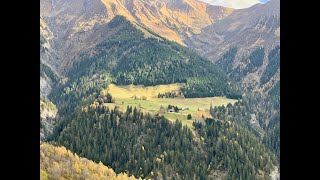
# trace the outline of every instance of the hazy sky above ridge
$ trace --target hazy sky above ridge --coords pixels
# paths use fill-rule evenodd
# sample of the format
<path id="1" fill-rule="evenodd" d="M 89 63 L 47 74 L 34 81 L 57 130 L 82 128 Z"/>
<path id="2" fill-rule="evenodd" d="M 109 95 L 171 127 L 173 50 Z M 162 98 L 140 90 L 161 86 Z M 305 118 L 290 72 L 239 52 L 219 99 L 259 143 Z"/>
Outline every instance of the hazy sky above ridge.
<path id="1" fill-rule="evenodd" d="M 226 7 L 230 7 L 232 8 L 239 9 L 246 8 L 258 3 L 264 3 L 270 0 L 199 0 L 205 2 L 206 2 L 213 5 L 218 5 Z"/>

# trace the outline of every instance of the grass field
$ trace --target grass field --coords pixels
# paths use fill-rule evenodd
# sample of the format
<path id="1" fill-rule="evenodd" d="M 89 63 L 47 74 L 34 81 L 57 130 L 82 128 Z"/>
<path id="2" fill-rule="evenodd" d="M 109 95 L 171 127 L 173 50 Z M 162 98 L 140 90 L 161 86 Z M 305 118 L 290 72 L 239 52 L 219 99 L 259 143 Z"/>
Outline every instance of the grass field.
<path id="1" fill-rule="evenodd" d="M 155 114 L 158 113 L 162 115 L 173 122 L 177 119 L 182 121 L 182 123 L 192 127 L 192 121 L 196 118 L 203 115 L 206 117 L 210 116 L 208 112 L 210 105 L 215 106 L 227 105 L 229 103 L 235 103 L 237 100 L 225 98 L 226 97 L 218 97 L 196 98 L 157 98 L 158 93 L 162 93 L 175 91 L 179 91 L 182 84 L 173 84 L 165 85 L 151 86 L 145 87 L 141 85 L 118 86 L 111 84 L 103 93 L 109 92 L 116 99 L 115 103 L 106 103 L 105 105 L 111 108 L 115 106 L 119 106 L 122 111 L 125 111 L 128 105 L 134 107 L 139 107 L 143 112 L 147 112 Z M 189 110 L 181 111 L 178 113 L 170 112 L 166 112 L 166 108 L 170 105 L 178 106 L 180 108 L 189 108 Z M 187 115 L 192 114 L 192 120 L 187 120 Z M 145 100 L 140 99 L 144 96 L 147 99 Z M 163 107 L 163 110 L 160 110 L 160 107 Z M 135 100 L 134 96 L 138 97 Z"/>

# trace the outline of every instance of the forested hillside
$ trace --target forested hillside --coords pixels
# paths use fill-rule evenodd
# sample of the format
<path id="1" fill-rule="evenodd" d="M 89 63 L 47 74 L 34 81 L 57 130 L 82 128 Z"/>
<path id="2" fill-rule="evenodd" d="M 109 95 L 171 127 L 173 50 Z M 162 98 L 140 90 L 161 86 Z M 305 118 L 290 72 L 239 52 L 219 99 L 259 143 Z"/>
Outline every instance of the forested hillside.
<path id="1" fill-rule="evenodd" d="M 270 174 L 274 169 L 274 165 L 278 165 L 275 155 L 263 145 L 259 139 L 249 131 L 233 122 L 229 121 L 224 121 L 213 119 L 207 119 L 205 124 L 199 123 L 194 123 L 194 125 L 198 131 L 200 136 L 204 138 L 205 147 L 208 154 L 208 164 L 217 168 L 223 169 L 228 171 L 226 179 L 270 179 Z"/>
<path id="2" fill-rule="evenodd" d="M 194 124 L 197 136 L 194 136 L 191 129 L 186 126 L 182 127 L 181 122 L 177 121 L 173 123 L 161 117 L 141 113 L 138 109 L 134 108 L 128 107 L 126 112 L 121 112 L 117 109 L 110 109 L 101 105 L 95 108 L 91 107 L 87 107 L 75 114 L 72 121 L 55 140 L 58 144 L 66 147 L 80 155 L 96 161 L 101 161 L 105 164 L 111 166 L 117 173 L 128 171 L 130 175 L 135 175 L 136 177 L 151 178 L 161 177 L 165 179 L 170 178 L 181 179 L 191 179 L 195 177 L 202 179 L 212 178 L 216 173 L 220 172 L 220 177 L 224 176 L 228 179 L 234 179 L 241 176 L 244 179 L 269 179 L 269 174 L 277 163 L 275 156 L 256 138 L 254 134 L 232 122 L 209 119 L 205 121 L 205 125 L 198 123 Z"/>
<path id="3" fill-rule="evenodd" d="M 217 107 L 210 111 L 214 118 L 215 117 L 235 121 L 244 127 L 250 129 L 269 147 L 277 154 L 278 158 L 280 157 L 280 80 L 275 79 L 274 77 L 280 68 L 280 46 L 277 46 L 271 50 L 267 56 L 269 62 L 263 71 L 260 71 L 261 76 L 258 78 L 261 90 L 257 92 L 252 93 L 252 89 L 248 87 L 247 91 L 245 91 L 245 95 L 239 103 L 235 103 L 234 106 L 222 107 Z M 239 65 L 233 69 L 231 68 L 238 48 L 232 48 L 218 61 L 218 65 L 225 70 L 229 77 L 238 82 L 250 73 L 255 72 L 261 66 L 264 55 L 263 48 L 258 48 L 252 52 L 247 60 L 248 61 L 246 66 Z"/>
<path id="4" fill-rule="evenodd" d="M 108 29 L 117 32 L 105 41 L 97 46 L 94 55 L 83 54 L 83 58 L 78 62 L 74 64 L 72 69 L 68 72 L 68 82 L 57 87 L 53 91 L 49 96 L 55 104 L 59 104 L 59 112 L 63 114 L 69 109 L 73 110 L 82 100 L 99 95 L 101 88 L 107 87 L 108 83 L 112 82 L 119 85 L 135 84 L 150 85 L 167 84 L 179 82 L 187 83 L 182 91 L 186 97 L 201 97 L 224 96 L 235 98 L 241 97 L 241 92 L 234 82 L 230 80 L 222 70 L 197 54 L 178 44 L 163 39 L 149 38 L 145 38 L 143 32 L 138 29 L 122 16 L 116 16 L 108 25 Z"/>
<path id="5" fill-rule="evenodd" d="M 279 94 L 280 90 L 279 88 L 280 82 L 279 82 L 270 90 L 268 95 L 263 97 L 248 95 L 244 96 L 243 99 L 233 105 L 229 104 L 227 107 L 222 106 L 211 108 L 210 112 L 214 118 L 216 118 L 229 121 L 234 122 L 245 128 L 250 130 L 255 133 L 258 138 L 276 154 L 280 161 L 280 98 Z"/>
<path id="6" fill-rule="evenodd" d="M 217 65 L 223 69 L 229 76 L 232 79 L 237 82 L 246 77 L 248 74 L 256 72 L 261 68 L 263 64 L 263 60 L 265 56 L 265 52 L 264 48 L 257 48 L 249 54 L 248 58 L 243 58 L 245 62 L 238 65 L 233 68 L 233 63 L 238 49 L 234 47 L 229 49 L 217 62 Z M 268 62 L 267 66 L 265 68 L 258 79 L 261 89 L 268 82 L 272 79 L 272 77 L 276 74 L 280 67 L 280 46 L 277 46 L 271 50 L 267 56 Z M 277 81 L 270 83 L 269 88 L 276 84 Z M 268 87 L 265 87 L 266 90 L 269 90 Z M 251 87 L 246 87 L 249 88 Z"/>
<path id="7" fill-rule="evenodd" d="M 58 77 L 51 69 L 51 68 L 44 64 L 40 61 L 40 78 L 46 78 L 51 79 L 49 80 L 53 83 L 57 83 L 58 81 Z"/>
<path id="8" fill-rule="evenodd" d="M 93 57 L 84 57 L 80 63 L 74 64 L 68 75 L 71 80 L 86 76 L 90 77 L 96 74 L 110 73 L 113 77 L 113 82 L 119 85 L 136 84 L 150 85 L 167 84 L 179 82 L 189 83 L 188 88 L 198 88 L 198 93 L 208 93 L 207 96 L 213 96 L 232 95 L 237 93 L 233 82 L 228 79 L 224 72 L 207 60 L 201 57 L 194 52 L 178 44 L 165 39 L 145 38 L 143 32 L 139 30 L 130 22 L 121 16 L 117 16 L 107 25 L 111 29 L 117 29 L 118 32 L 96 47 L 96 51 Z M 210 84 L 205 84 L 199 83 L 195 86 L 193 81 L 201 82 L 203 78 L 210 78 Z M 185 91 L 186 95 L 190 91 Z M 197 94 L 194 96 L 202 96 Z"/>

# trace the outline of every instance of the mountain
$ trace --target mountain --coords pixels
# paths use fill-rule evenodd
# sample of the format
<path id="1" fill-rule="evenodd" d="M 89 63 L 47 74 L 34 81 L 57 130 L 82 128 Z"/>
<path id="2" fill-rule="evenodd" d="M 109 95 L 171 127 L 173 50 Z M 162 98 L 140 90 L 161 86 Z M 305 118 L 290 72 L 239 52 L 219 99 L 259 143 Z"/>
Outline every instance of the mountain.
<path id="1" fill-rule="evenodd" d="M 143 85 L 148 86 L 153 85 L 179 83 L 185 83 L 181 90 L 185 97 L 202 97 L 225 96 L 236 99 L 241 97 L 241 93 L 237 86 L 227 76 L 222 70 L 208 60 L 203 58 L 193 51 L 179 44 L 169 41 L 154 33 L 145 29 L 137 27 L 129 21 L 123 16 L 117 16 L 104 27 L 104 31 L 107 31 L 109 37 L 102 41 L 93 48 L 90 54 L 86 53 L 81 54 L 81 58 L 69 66 L 72 67 L 66 75 L 69 78 L 67 82 L 59 84 L 51 93 L 49 97 L 55 104 L 59 104 L 59 113 L 65 113 L 64 109 L 69 109 L 73 111 L 76 106 L 84 99 L 95 94 L 99 94 L 102 89 L 107 87 L 109 83 L 114 83 L 118 85 Z M 144 36 L 148 33 L 148 37 Z"/>
<path id="2" fill-rule="evenodd" d="M 40 140 L 43 141 L 53 132 L 54 127 L 58 120 L 58 109 L 47 97 L 55 86 L 59 83 L 59 78 L 56 72 L 54 72 L 52 68 L 48 66 L 48 61 L 54 59 L 53 54 L 51 47 L 53 35 L 49 28 L 43 19 L 40 16 Z"/>
<path id="3" fill-rule="evenodd" d="M 237 10 L 214 6 L 194 0 L 41 0 L 40 29 L 40 88 L 41 92 L 40 109 L 41 142 L 48 142 L 65 147 L 81 156 L 111 167 L 114 173 L 98 173 L 96 168 L 89 168 L 98 165 L 83 159 L 78 161 L 77 155 L 72 156 L 66 149 L 47 147 L 46 155 L 41 154 L 43 166 L 41 173 L 42 177 L 56 178 L 61 177 L 70 178 L 70 171 L 74 179 L 91 176 L 115 176 L 115 173 L 126 173 L 125 176 L 133 175 L 139 178 L 166 179 L 275 179 L 279 175 L 280 153 L 280 80 L 279 4 L 279 0 L 272 0 L 264 5 L 256 5 L 247 9 Z"/>
<path id="4" fill-rule="evenodd" d="M 196 0 L 167 0 L 165 1 L 155 0 L 69 0 L 69 1 L 63 0 L 40 0 L 41 7 L 40 16 L 52 33 L 51 52 L 52 56 L 44 61 L 60 74 L 66 72 L 69 67 L 65 64 L 78 58 L 79 53 L 88 51 L 106 37 L 109 32 L 103 31 L 104 26 L 113 19 L 117 15 L 121 15 L 135 24 L 151 30 L 156 33 L 168 39 L 179 43 L 185 45 L 184 37 L 194 35 L 192 34 L 200 33 L 201 29 L 229 15 L 234 9 L 212 6 Z"/>
<path id="5" fill-rule="evenodd" d="M 80 157 L 64 147 L 57 147 L 43 142 L 40 146 L 40 180 L 59 179 L 103 179 L 126 180 L 133 180 L 137 178 L 131 177 L 124 173 L 117 174 L 110 168 L 102 164 L 101 162 L 97 163 L 94 162 L 85 158 Z"/>
<path id="6" fill-rule="evenodd" d="M 90 53 L 82 53 L 79 60 L 70 65 L 67 75 L 68 80 L 54 89 L 48 97 L 58 106 L 59 114 L 63 117 L 59 122 L 50 140 L 64 146 L 80 155 L 96 161 L 101 161 L 114 169 L 116 173 L 126 172 L 136 177 L 158 179 L 189 179 L 196 176 L 201 179 L 220 178 L 233 179 L 238 176 L 247 179 L 267 179 L 277 168 L 278 162 L 273 152 L 266 146 L 250 131 L 230 121 L 222 121 L 218 119 L 205 119 L 201 122 L 193 121 L 191 128 L 182 125 L 179 120 L 172 122 L 156 113 L 142 113 L 141 106 L 137 107 L 128 106 L 126 110 L 122 110 L 118 107 L 111 109 L 101 101 L 112 103 L 112 94 L 108 94 L 104 98 L 102 91 L 108 87 L 111 82 L 120 85 L 147 85 L 169 84 L 178 82 L 185 83 L 185 87 L 180 90 L 191 102 L 193 97 L 204 97 L 224 95 L 238 95 L 237 88 L 224 72 L 211 62 L 186 47 L 170 41 L 145 28 L 138 26 L 122 16 L 116 16 L 102 29 L 108 33 L 107 37 L 93 48 Z M 254 146 L 255 150 L 249 149 Z"/>
<path id="7" fill-rule="evenodd" d="M 45 64 L 44 63 L 43 59 L 40 59 L 40 95 L 45 97 L 48 96 L 52 89 L 54 85 L 55 85 L 59 82 L 59 78 L 55 72 L 53 72 L 52 68 L 51 68 Z M 46 54 L 45 52 L 44 54 Z"/>
<path id="8" fill-rule="evenodd" d="M 280 80 L 280 0 L 271 0 L 264 4 L 258 4 L 246 9 L 235 10 L 227 17 L 203 29 L 201 33 L 195 35 L 190 38 L 188 46 L 193 49 L 219 66 L 227 73 L 230 78 L 239 83 L 243 88 L 245 92 L 240 102 L 228 107 L 218 107 L 211 110 L 212 116 L 224 120 L 236 122 L 247 129 L 251 130 L 280 158 Z"/>
<path id="9" fill-rule="evenodd" d="M 52 32 L 49 27 L 44 20 L 40 17 L 40 95 L 46 97 L 51 91 L 53 86 L 55 86 L 59 81 L 60 77 L 59 75 L 52 64 L 55 64 L 58 58 L 57 57 L 56 51 L 54 47 L 53 48 L 54 40 L 54 36 Z"/>
<path id="10" fill-rule="evenodd" d="M 264 4 L 258 4 L 246 9 L 237 10 L 218 6 L 214 6 L 195 0 L 167 0 L 163 1 L 157 0 L 72 0 L 68 1 L 40 0 L 41 7 L 40 22 L 43 27 L 41 31 L 47 41 L 45 45 L 46 51 L 41 53 L 42 62 L 52 70 L 55 74 L 63 79 L 73 63 L 79 59 L 79 54 L 90 53 L 95 46 L 109 37 L 111 33 L 104 28 L 116 15 L 121 15 L 140 28 L 152 31 L 163 37 L 194 49 L 209 60 L 231 66 L 227 72 L 234 80 L 239 81 L 247 89 L 261 92 L 269 90 L 279 79 L 280 70 L 277 56 L 281 52 L 276 49 L 280 44 L 280 6 L 279 0 L 272 0 Z M 263 48 L 263 57 L 262 64 L 250 65 L 249 56 L 259 49 Z M 51 91 L 52 82 L 44 77 L 41 81 L 43 95 L 47 95 Z M 275 60 L 275 65 L 268 66 L 268 62 Z M 274 50 L 273 54 L 269 54 Z"/>
<path id="11" fill-rule="evenodd" d="M 246 9 L 235 10 L 228 16 L 203 29 L 202 32 L 191 37 L 188 45 L 198 51 L 198 52 L 212 61 L 221 65 L 229 75 L 230 77 L 234 77 L 234 80 L 240 81 L 243 86 L 248 90 L 261 91 L 267 91 L 279 80 L 280 70 L 280 65 L 279 61 L 280 55 L 280 0 L 272 0 L 264 4 L 258 4 Z"/>

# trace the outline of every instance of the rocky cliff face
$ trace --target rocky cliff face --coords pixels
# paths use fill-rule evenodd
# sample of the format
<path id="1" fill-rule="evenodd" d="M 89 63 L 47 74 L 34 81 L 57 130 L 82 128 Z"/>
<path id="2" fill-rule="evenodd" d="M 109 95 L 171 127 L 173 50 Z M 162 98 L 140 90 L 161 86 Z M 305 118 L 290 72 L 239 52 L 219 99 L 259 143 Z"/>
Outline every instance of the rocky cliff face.
<path id="1" fill-rule="evenodd" d="M 47 99 L 45 98 L 41 98 L 40 103 L 40 140 L 45 140 L 47 136 L 51 134 L 53 130 L 55 124 L 58 117 L 57 114 L 58 111 L 55 105 Z"/>
<path id="2" fill-rule="evenodd" d="M 177 42 L 181 44 L 186 45 L 187 38 L 201 32 L 201 29 L 227 16 L 234 10 L 229 8 L 217 7 L 195 0 L 102 0 L 68 0 L 41 0 L 41 16 L 53 34 L 50 46 L 52 51 L 44 61 L 59 74 L 63 74 L 68 69 L 72 62 L 78 59 L 79 55 L 90 51 L 90 49 L 103 40 L 109 34 L 104 29 L 107 23 L 117 15 L 123 15 L 129 20 L 139 25 L 149 29 L 166 38 Z"/>
<path id="3" fill-rule="evenodd" d="M 54 36 L 50 29 L 44 20 L 40 16 L 40 95 L 43 96 L 47 96 L 51 91 L 52 87 L 54 84 L 55 79 L 52 79 L 49 74 L 48 70 L 49 71 L 54 74 L 58 73 L 54 73 L 51 67 L 51 64 L 55 64 L 55 59 L 56 61 L 57 57 L 55 53 L 57 51 L 51 46 L 54 42 L 53 40 Z"/>
<path id="4" fill-rule="evenodd" d="M 48 96 L 50 93 L 52 89 L 52 84 L 53 84 L 51 80 L 47 77 L 40 77 L 40 95 L 43 96 Z"/>
<path id="5" fill-rule="evenodd" d="M 206 57 L 214 62 L 221 60 L 227 51 L 228 51 L 232 48 L 236 48 L 237 52 L 233 61 L 231 71 L 238 68 L 241 72 L 247 66 L 250 54 L 258 48 L 264 48 L 265 53 L 262 65 L 253 72 L 251 72 L 241 77 L 241 82 L 245 87 L 259 91 L 269 88 L 277 81 L 279 81 L 280 67 L 271 79 L 266 83 L 261 84 L 260 78 L 268 65 L 269 61 L 268 56 L 271 50 L 280 45 L 280 0 L 272 0 L 265 4 L 258 4 L 246 9 L 236 10 L 227 17 L 203 29 L 202 32 L 191 37 L 188 45 L 196 50 Z"/>

